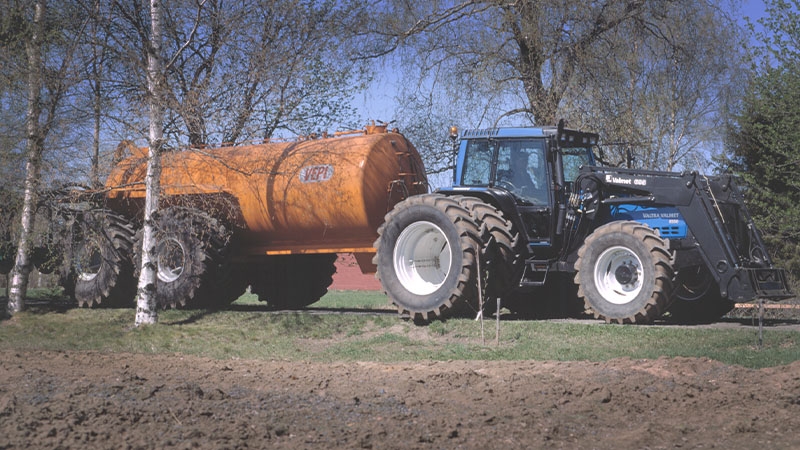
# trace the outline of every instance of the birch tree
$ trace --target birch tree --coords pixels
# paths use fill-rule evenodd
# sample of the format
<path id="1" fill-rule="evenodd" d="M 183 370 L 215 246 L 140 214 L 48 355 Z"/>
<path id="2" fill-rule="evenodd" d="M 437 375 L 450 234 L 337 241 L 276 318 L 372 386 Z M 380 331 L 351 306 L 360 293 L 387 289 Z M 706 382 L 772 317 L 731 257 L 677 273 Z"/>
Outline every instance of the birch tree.
<path id="1" fill-rule="evenodd" d="M 33 18 L 30 27 L 30 36 L 25 43 L 25 50 L 27 65 L 27 83 L 28 105 L 26 115 L 26 152 L 27 158 L 25 170 L 24 192 L 21 216 L 21 227 L 15 264 L 12 271 L 7 310 L 11 315 L 24 309 L 24 301 L 27 291 L 28 280 L 32 265 L 30 257 L 30 246 L 33 230 L 43 147 L 43 130 L 40 122 L 42 110 L 41 97 L 43 87 L 42 70 L 42 59 L 43 25 L 46 8 L 46 0 L 35 1 Z"/>
<path id="2" fill-rule="evenodd" d="M 178 57 L 189 45 L 195 36 L 205 1 L 196 1 L 195 6 L 197 15 L 184 44 L 178 48 L 169 61 L 165 61 L 163 47 L 163 28 L 164 7 L 161 0 L 149 0 L 149 27 L 145 29 L 138 3 L 128 10 L 120 1 L 115 3 L 117 10 L 121 12 L 131 26 L 139 33 L 146 63 L 146 84 L 145 88 L 149 121 L 147 169 L 145 179 L 146 194 L 142 235 L 142 257 L 137 288 L 135 326 L 157 323 L 156 285 L 157 267 L 155 218 L 159 207 L 161 164 L 161 153 L 164 147 L 164 122 L 167 86 L 165 75 Z"/>
<path id="3" fill-rule="evenodd" d="M 145 182 L 146 190 L 142 244 L 142 259 L 137 289 L 135 325 L 138 326 L 156 323 L 158 318 L 156 300 L 156 257 L 154 216 L 157 211 L 160 191 L 161 153 L 163 142 L 163 102 L 164 80 L 162 57 L 162 8 L 160 0 L 150 0 L 150 34 L 149 41 L 145 43 L 147 59 L 147 94 L 149 114 L 149 134 L 148 139 L 149 149 Z"/>

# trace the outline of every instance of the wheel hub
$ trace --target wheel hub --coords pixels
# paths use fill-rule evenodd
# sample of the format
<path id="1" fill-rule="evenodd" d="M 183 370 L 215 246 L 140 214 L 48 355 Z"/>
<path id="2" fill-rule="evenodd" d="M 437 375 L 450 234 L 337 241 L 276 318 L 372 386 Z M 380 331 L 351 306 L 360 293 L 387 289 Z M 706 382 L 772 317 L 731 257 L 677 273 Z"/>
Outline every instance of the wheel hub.
<path id="1" fill-rule="evenodd" d="M 619 265 L 615 271 L 615 275 L 616 279 L 620 284 L 624 285 L 628 285 L 636 282 L 638 278 L 637 268 L 629 262 L 625 262 Z"/>
<path id="2" fill-rule="evenodd" d="M 615 304 L 626 304 L 634 300 L 641 290 L 643 285 L 643 265 L 637 255 L 630 249 L 622 246 L 616 246 L 607 249 L 599 256 L 594 271 L 594 277 L 598 291 L 606 301 Z"/>

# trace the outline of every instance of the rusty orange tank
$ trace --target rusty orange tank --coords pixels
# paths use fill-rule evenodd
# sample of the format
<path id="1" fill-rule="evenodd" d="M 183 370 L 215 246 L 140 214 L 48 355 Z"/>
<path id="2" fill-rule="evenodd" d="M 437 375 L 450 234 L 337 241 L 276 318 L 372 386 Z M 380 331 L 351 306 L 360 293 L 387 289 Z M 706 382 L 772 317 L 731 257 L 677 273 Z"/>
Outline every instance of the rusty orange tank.
<path id="1" fill-rule="evenodd" d="M 371 126 L 364 130 L 325 137 L 207 149 L 195 149 L 163 152 L 158 246 L 159 302 L 164 306 L 178 306 L 201 296 L 204 302 L 216 303 L 209 296 L 223 297 L 229 302 L 233 295 L 219 291 L 226 288 L 239 294 L 247 285 L 264 300 L 276 307 L 299 307 L 316 301 L 329 285 L 336 253 L 354 253 L 363 271 L 375 271 L 371 261 L 378 229 L 385 215 L 397 203 L 411 195 L 427 192 L 427 182 L 422 161 L 416 149 L 403 135 L 384 126 Z M 146 169 L 147 149 L 123 145 L 126 155 L 115 164 L 107 180 L 106 206 L 115 219 L 103 224 L 125 223 L 117 233 L 137 246 L 135 236 L 124 236 L 128 230 L 140 229 L 145 194 L 144 177 Z M 113 249 L 97 249 L 99 261 Z M 81 273 L 81 277 L 94 280 L 97 275 Z"/>
<path id="2" fill-rule="evenodd" d="M 304 253 L 370 252 L 383 216 L 398 202 L 410 195 L 427 191 L 427 184 L 421 160 L 415 148 L 400 134 L 379 129 L 358 135 L 208 149 L 164 153 L 161 183 L 164 204 L 176 203 L 178 197 L 192 198 L 199 207 L 208 202 L 208 197 L 222 197 L 238 208 L 242 236 L 241 255 L 258 255 Z M 131 210 L 131 204 L 143 201 L 147 148 L 142 148 L 114 168 L 105 184 L 112 187 L 108 197 L 115 210 L 127 212 Z"/>

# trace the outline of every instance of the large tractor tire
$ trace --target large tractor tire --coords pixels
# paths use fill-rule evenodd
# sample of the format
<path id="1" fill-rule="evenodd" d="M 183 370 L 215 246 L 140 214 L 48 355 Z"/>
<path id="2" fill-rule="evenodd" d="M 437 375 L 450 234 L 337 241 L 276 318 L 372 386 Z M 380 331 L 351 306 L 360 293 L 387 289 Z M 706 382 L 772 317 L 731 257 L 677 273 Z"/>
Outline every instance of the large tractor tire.
<path id="1" fill-rule="evenodd" d="M 692 266 L 679 269 L 676 279 L 672 305 L 668 309 L 670 321 L 687 324 L 710 323 L 715 321 L 733 309 L 735 302 L 722 298 L 718 285 L 704 266 Z"/>
<path id="2" fill-rule="evenodd" d="M 514 287 L 513 283 L 522 267 L 523 251 L 519 238 L 519 234 L 513 224 L 503 216 L 502 212 L 492 205 L 473 197 L 454 197 L 467 209 L 478 226 L 483 248 L 487 249 L 489 260 L 486 265 L 491 272 L 488 282 L 488 288 L 494 295 L 501 296 Z"/>
<path id="3" fill-rule="evenodd" d="M 217 220 L 196 209 L 179 207 L 174 207 L 165 210 L 160 214 L 156 222 L 155 250 L 156 256 L 156 305 L 161 308 L 176 308 L 186 306 L 207 307 L 218 303 L 216 297 L 220 291 L 214 287 L 219 283 L 218 278 L 222 261 L 222 255 L 227 244 L 227 231 Z M 141 261 L 141 231 L 138 238 L 136 261 Z M 136 270 L 140 270 L 139 263 Z"/>
<path id="4" fill-rule="evenodd" d="M 135 291 L 132 263 L 130 257 L 133 248 L 134 232 L 126 218 L 105 210 L 87 211 L 76 224 L 75 248 L 72 252 L 75 268 L 74 296 L 80 307 L 113 306 L 123 306 L 130 305 Z M 69 291 L 73 289 L 64 288 Z"/>
<path id="5" fill-rule="evenodd" d="M 413 319 L 428 320 L 437 317 L 443 318 L 470 309 L 469 302 L 475 303 L 476 263 L 481 243 L 480 231 L 470 212 L 456 199 L 438 194 L 426 194 L 411 197 L 396 205 L 392 211 L 386 215 L 384 224 L 378 230 L 379 237 L 374 245 L 377 251 L 374 261 L 378 266 L 377 276 L 386 292 L 401 314 L 408 314 Z"/>
<path id="6" fill-rule="evenodd" d="M 575 267 L 577 271 L 575 282 L 579 287 L 578 295 L 584 299 L 586 308 L 590 309 L 597 318 L 616 323 L 650 323 L 666 311 L 671 300 L 673 273 L 672 256 L 664 240 L 652 229 L 639 223 L 630 221 L 618 221 L 601 226 L 590 235 L 579 250 Z"/>
<path id="7" fill-rule="evenodd" d="M 257 267 L 251 285 L 251 292 L 258 295 L 259 301 L 265 301 L 271 309 L 287 309 L 292 310 L 301 309 L 316 302 L 327 293 L 327 289 L 333 282 L 333 276 L 336 271 L 335 263 L 337 254 L 298 254 L 275 257 Z"/>

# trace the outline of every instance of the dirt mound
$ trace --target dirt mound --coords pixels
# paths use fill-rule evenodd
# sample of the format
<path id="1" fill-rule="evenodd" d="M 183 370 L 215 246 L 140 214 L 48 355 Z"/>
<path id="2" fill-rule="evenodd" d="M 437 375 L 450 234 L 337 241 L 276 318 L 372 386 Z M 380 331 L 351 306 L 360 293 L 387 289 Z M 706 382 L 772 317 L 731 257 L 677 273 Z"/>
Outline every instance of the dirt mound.
<path id="1" fill-rule="evenodd" d="M 467 361 L 387 364 L 375 363 L 319 363 L 239 360 L 221 361 L 184 356 L 0 350 L 0 449 L 45 448 L 326 448 L 676 448 L 800 448 L 800 363 L 770 369 L 752 370 L 704 359 L 615 360 L 607 362 L 501 362 Z"/>

